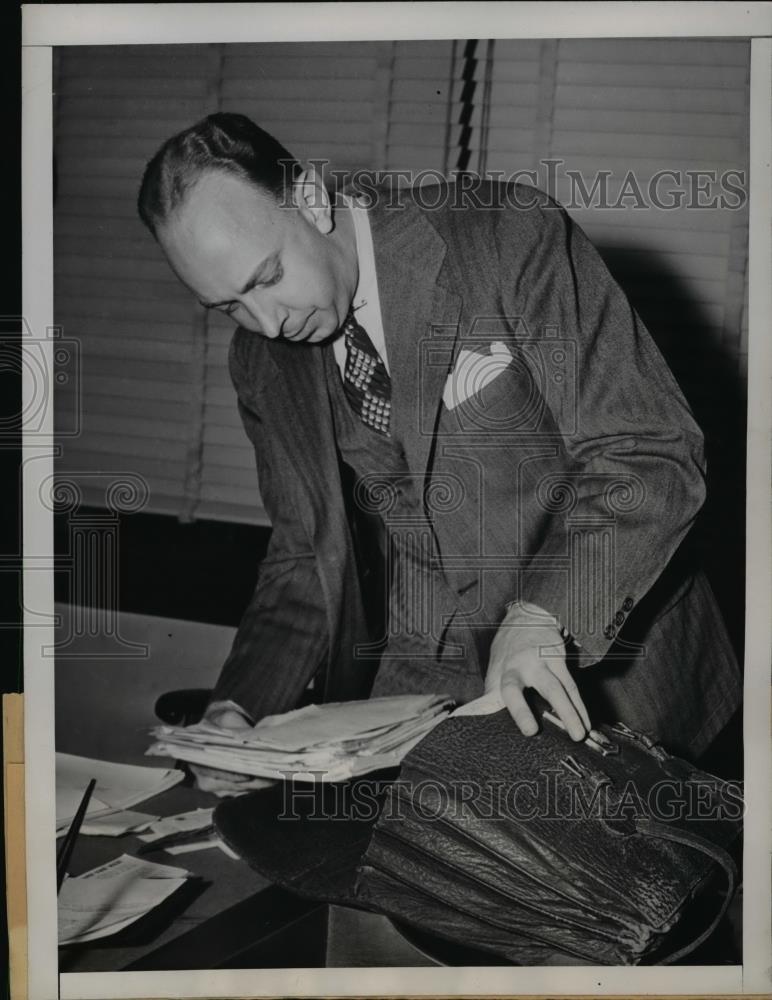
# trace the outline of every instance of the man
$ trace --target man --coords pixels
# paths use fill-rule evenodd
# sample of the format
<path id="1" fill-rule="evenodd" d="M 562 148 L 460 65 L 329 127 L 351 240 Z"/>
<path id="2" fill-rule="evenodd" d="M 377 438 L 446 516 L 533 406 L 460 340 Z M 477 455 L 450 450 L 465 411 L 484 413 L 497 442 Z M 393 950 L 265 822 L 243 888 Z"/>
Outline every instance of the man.
<path id="1" fill-rule="evenodd" d="M 237 726 L 294 706 L 314 677 L 328 699 L 414 691 L 444 691 L 463 703 L 487 691 L 506 705 L 523 734 L 539 728 L 526 694 L 531 688 L 549 703 L 574 740 L 600 719 L 621 720 L 693 759 L 705 750 L 740 703 L 740 675 L 707 580 L 691 566 L 685 537 L 704 499 L 702 437 L 668 368 L 585 235 L 553 201 L 530 189 L 481 183 L 474 197 L 450 185 L 411 193 L 371 189 L 368 198 L 331 198 L 313 169 L 304 170 L 279 143 L 241 115 L 215 114 L 168 141 L 147 166 L 138 207 L 178 277 L 206 307 L 224 310 L 238 325 L 229 356 L 241 416 L 256 453 L 260 489 L 274 529 L 257 585 L 206 714 L 216 725 Z"/>

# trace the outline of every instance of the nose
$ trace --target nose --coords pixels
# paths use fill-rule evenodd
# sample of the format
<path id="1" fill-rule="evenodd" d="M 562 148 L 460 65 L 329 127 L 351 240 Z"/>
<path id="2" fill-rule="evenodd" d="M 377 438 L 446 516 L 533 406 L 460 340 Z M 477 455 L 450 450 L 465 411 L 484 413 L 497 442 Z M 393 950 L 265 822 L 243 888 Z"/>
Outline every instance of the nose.
<path id="1" fill-rule="evenodd" d="M 259 333 L 271 339 L 275 339 L 280 336 L 283 323 L 286 318 L 276 304 L 262 296 L 251 293 L 244 296 L 241 300 L 242 304 L 255 324 Z"/>

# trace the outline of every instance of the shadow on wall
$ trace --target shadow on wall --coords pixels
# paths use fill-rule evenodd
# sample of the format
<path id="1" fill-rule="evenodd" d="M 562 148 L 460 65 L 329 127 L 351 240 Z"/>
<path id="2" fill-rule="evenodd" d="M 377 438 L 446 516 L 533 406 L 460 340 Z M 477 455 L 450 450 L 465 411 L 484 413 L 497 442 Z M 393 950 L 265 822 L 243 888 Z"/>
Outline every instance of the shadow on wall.
<path id="1" fill-rule="evenodd" d="M 629 265 L 622 265 L 620 251 L 599 246 L 599 250 L 610 270 L 643 320 L 678 381 L 705 436 L 707 467 L 707 499 L 691 535 L 691 542 L 715 592 L 735 649 L 741 662 L 744 642 L 745 506 L 746 429 L 746 389 L 736 358 L 715 333 L 715 327 L 701 305 L 690 297 L 682 280 L 669 269 L 657 252 L 636 253 L 639 264 L 636 280 L 630 280 Z M 657 287 L 659 302 L 667 304 L 668 314 L 666 319 L 650 299 L 636 293 L 636 283 L 644 276 L 648 287 Z"/>

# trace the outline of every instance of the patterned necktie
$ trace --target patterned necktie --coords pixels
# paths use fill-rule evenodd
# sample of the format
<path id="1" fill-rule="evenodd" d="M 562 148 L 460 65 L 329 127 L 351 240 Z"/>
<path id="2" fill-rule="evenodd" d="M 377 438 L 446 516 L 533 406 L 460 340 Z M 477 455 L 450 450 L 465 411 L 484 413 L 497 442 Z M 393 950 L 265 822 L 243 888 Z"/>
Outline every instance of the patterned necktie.
<path id="1" fill-rule="evenodd" d="M 384 436 L 389 436 L 391 401 L 391 384 L 390 377 L 381 358 L 366 331 L 357 321 L 351 311 L 343 325 L 347 352 L 343 380 L 344 389 L 350 404 L 365 424 Z"/>

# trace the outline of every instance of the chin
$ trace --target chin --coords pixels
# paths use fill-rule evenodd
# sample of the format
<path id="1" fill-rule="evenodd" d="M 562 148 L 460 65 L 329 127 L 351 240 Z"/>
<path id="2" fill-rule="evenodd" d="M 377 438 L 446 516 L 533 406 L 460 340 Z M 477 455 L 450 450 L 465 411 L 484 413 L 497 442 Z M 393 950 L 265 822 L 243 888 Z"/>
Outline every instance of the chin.
<path id="1" fill-rule="evenodd" d="M 326 322 L 320 324 L 314 328 L 312 332 L 305 338 L 305 342 L 310 343 L 322 343 L 333 337 L 338 331 L 339 327 L 333 323 Z"/>

